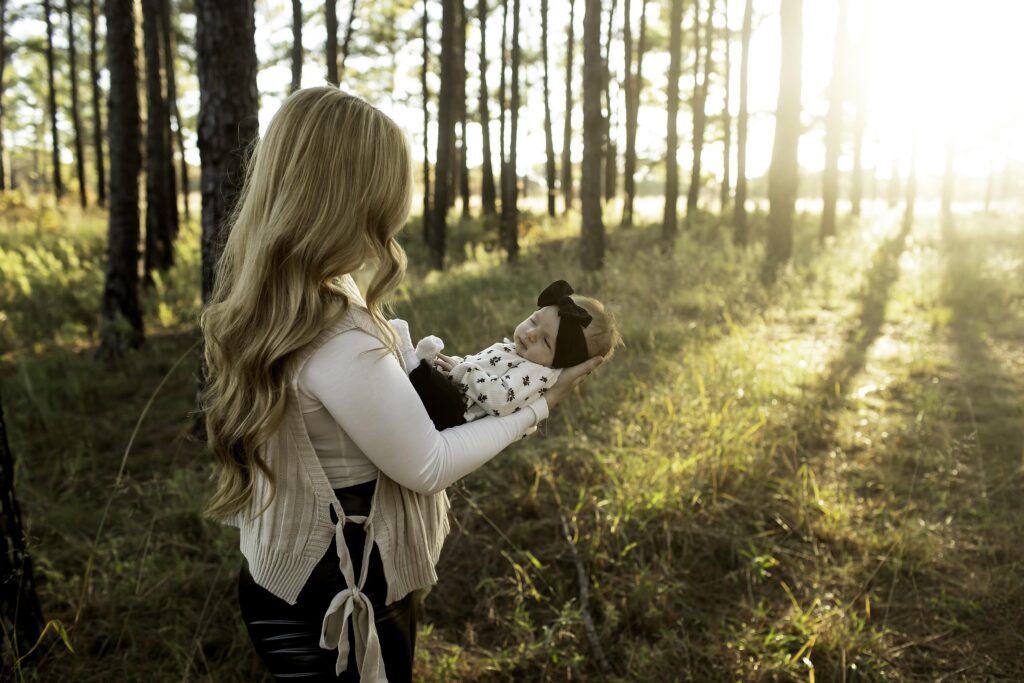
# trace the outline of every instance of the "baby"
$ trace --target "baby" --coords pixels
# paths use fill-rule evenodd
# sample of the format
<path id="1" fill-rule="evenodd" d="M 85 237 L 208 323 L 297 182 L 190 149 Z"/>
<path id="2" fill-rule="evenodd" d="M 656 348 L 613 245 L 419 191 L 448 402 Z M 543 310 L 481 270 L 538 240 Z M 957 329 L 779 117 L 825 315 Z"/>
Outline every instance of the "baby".
<path id="1" fill-rule="evenodd" d="M 485 415 L 506 415 L 518 411 L 541 396 L 557 381 L 562 369 L 576 365 L 596 355 L 602 355 L 607 360 L 622 341 L 613 316 L 606 312 L 602 303 L 589 297 L 572 297 L 573 289 L 565 280 L 559 280 L 546 287 L 537 300 L 538 309 L 516 327 L 512 339 L 506 338 L 475 354 L 449 357 L 439 353 L 445 344 L 433 335 L 424 338 L 413 348 L 407 323 L 399 319 L 389 321 L 398 334 L 410 377 L 436 427 L 442 429 L 474 420 Z"/>

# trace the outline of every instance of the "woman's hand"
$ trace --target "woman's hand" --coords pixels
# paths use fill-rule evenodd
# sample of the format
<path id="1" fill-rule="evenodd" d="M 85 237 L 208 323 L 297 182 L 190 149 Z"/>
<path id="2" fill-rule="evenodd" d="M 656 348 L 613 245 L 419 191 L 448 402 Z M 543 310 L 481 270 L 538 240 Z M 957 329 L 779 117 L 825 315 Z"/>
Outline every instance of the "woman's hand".
<path id="1" fill-rule="evenodd" d="M 601 364 L 604 360 L 603 356 L 596 356 L 578 365 L 563 369 L 557 381 L 544 395 L 550 410 L 577 386 L 582 383 L 592 370 Z"/>

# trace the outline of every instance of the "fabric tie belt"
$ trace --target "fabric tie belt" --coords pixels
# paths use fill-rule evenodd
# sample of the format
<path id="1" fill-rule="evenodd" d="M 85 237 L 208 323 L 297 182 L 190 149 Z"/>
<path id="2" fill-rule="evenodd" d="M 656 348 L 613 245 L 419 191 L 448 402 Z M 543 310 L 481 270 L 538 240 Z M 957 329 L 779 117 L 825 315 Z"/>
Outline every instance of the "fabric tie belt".
<path id="1" fill-rule="evenodd" d="M 347 670 L 349 651 L 349 619 L 353 621 L 356 662 L 361 681 L 368 683 L 387 683 L 384 664 L 376 626 L 374 610 L 369 598 L 362 590 L 367 578 L 373 544 L 373 530 L 367 516 L 354 515 L 346 517 L 341 506 L 332 504 L 338 516 L 335 532 L 339 565 L 348 587 L 338 592 L 332 600 L 324 616 L 319 646 L 324 649 L 338 649 L 336 676 Z M 343 535 L 345 520 L 363 524 L 366 531 L 359 582 L 354 581 L 354 570 L 351 557 Z"/>

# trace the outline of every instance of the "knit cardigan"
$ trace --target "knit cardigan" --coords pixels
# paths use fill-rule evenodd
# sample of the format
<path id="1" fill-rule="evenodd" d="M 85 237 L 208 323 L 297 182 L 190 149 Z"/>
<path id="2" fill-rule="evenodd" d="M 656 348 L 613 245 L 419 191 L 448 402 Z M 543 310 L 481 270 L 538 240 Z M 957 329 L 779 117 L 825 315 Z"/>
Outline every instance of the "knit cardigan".
<path id="1" fill-rule="evenodd" d="M 330 326 L 296 355 L 286 385 L 286 417 L 257 453 L 277 476 L 277 494 L 266 509 L 259 513 L 269 493 L 268 480 L 255 469 L 255 493 L 248 508 L 221 522 L 240 529 L 240 548 L 255 582 L 292 606 L 319 560 L 324 556 L 337 529 L 331 517 L 331 508 L 341 518 L 344 514 L 311 443 L 299 406 L 296 381 L 305 363 L 317 349 L 334 336 L 357 327 L 380 339 L 380 332 L 366 309 L 352 300 L 340 322 Z M 429 587 L 437 582 L 436 564 L 449 528 L 449 499 L 444 491 L 428 496 L 405 488 L 379 472 L 367 522 L 380 553 L 387 585 L 386 605 L 401 599 L 414 589 Z M 400 353 L 395 355 L 404 369 L 406 364 Z"/>

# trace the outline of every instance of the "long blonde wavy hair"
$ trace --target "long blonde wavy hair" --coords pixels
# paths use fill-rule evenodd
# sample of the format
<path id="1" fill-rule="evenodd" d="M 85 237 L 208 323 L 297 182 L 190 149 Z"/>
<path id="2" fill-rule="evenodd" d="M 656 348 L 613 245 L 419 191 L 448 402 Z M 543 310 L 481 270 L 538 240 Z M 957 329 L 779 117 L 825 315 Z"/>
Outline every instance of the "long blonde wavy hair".
<path id="1" fill-rule="evenodd" d="M 254 145 L 239 198 L 230 217 L 211 296 L 200 317 L 209 378 L 199 397 L 206 414 L 207 440 L 215 458 L 217 485 L 203 515 L 218 522 L 249 507 L 257 469 L 270 480 L 271 502 L 277 490 L 274 474 L 256 452 L 283 421 L 292 360 L 297 352 L 343 316 L 351 302 L 338 278 L 374 261 L 378 268 L 367 289 L 366 304 L 387 350 L 397 349 L 397 338 L 385 317 L 386 301 L 403 279 L 408 261 L 395 237 L 410 212 L 413 172 L 408 140 L 394 121 L 367 102 L 333 87 L 302 88 L 288 97 L 270 123 L 265 136 Z"/>

